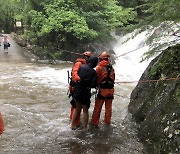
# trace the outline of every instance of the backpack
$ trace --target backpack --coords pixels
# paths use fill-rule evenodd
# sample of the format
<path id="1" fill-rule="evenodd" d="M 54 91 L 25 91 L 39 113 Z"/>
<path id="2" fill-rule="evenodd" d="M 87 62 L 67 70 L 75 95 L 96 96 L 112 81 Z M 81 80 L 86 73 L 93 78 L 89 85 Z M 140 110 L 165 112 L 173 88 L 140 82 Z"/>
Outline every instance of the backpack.
<path id="1" fill-rule="evenodd" d="M 69 91 L 68 95 L 69 94 L 68 96 L 71 97 L 73 95 L 74 87 L 76 83 L 71 79 L 73 78 L 69 76 L 69 71 L 68 73 L 68 77 L 69 89 L 68 87 Z"/>
<path id="2" fill-rule="evenodd" d="M 110 76 L 110 74 L 113 68 L 112 69 L 112 64 L 111 66 L 110 64 L 106 66 L 107 75 L 108 76 L 104 78 L 100 84 L 100 88 L 107 89 L 112 89 L 114 86 L 114 81 Z"/>
<path id="3" fill-rule="evenodd" d="M 69 86 L 69 90 L 70 94 L 69 92 L 69 97 L 73 95 L 74 88 L 76 84 L 73 80 L 72 77 L 72 69 L 71 72 L 71 77 L 68 71 L 68 80 Z M 85 60 L 81 58 L 79 58 L 73 63 L 75 64 L 77 62 L 81 62 L 83 65 L 85 62 Z M 73 70 L 74 65 L 72 68 Z"/>

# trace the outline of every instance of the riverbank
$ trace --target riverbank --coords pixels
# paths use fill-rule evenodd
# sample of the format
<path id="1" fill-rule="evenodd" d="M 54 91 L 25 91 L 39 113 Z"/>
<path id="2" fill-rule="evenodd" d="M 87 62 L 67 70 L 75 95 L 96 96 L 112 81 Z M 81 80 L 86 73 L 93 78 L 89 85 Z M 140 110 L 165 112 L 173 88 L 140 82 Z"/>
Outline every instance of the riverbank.
<path id="1" fill-rule="evenodd" d="M 98 56 L 101 52 L 106 51 L 108 51 L 110 55 L 112 64 L 115 64 L 115 52 L 111 49 L 112 47 L 108 44 L 109 47 L 107 47 L 103 45 L 95 43 L 82 46 L 81 45 L 76 47 L 77 48 L 72 51 L 68 51 L 60 49 L 57 49 L 50 47 L 49 48 L 45 47 L 43 48 L 39 46 L 30 44 L 27 40 L 24 40 L 21 36 L 16 34 L 17 33 L 11 33 L 12 38 L 16 41 L 15 42 L 23 48 L 25 49 L 25 53 L 24 54 L 30 58 L 34 59 L 35 61 L 54 64 L 62 63 L 62 61 L 66 61 L 73 62 L 84 52 L 86 51 L 90 51 L 92 52 L 94 56 Z"/>

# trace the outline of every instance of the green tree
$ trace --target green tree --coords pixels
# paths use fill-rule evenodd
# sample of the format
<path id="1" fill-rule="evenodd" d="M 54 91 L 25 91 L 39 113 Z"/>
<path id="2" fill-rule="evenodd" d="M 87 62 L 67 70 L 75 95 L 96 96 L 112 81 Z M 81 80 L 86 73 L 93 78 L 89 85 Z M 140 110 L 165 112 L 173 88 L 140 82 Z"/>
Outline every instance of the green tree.
<path id="1" fill-rule="evenodd" d="M 5 33 L 9 33 L 13 31 L 14 29 L 14 22 L 15 18 L 20 19 L 22 19 L 23 15 L 24 2 L 25 0 L 21 1 L 23 0 L 9 0 L 3 1 L 5 0 L 0 0 L 0 30 L 4 30 Z"/>
<path id="2" fill-rule="evenodd" d="M 148 5 L 147 13 L 149 13 L 149 17 L 147 19 L 148 23 L 150 23 L 156 25 L 162 22 L 166 21 L 170 21 L 179 22 L 180 20 L 179 7 L 180 9 L 180 1 L 178 0 L 158 0 L 152 1 L 148 0 L 147 6 Z"/>
<path id="3" fill-rule="evenodd" d="M 44 46 L 48 40 L 51 44 L 55 44 L 55 46 L 60 45 L 60 47 L 64 48 L 82 43 L 86 43 L 96 41 L 102 42 L 103 41 L 107 41 L 111 39 L 110 34 L 116 27 L 123 26 L 136 17 L 132 9 L 124 9 L 116 4 L 117 0 L 81 0 L 83 1 L 75 0 L 54 0 L 52 1 L 46 1 L 46 3 L 41 3 L 45 8 L 41 11 L 30 11 L 28 15 L 31 20 L 31 28 L 27 32 L 28 36 L 32 36 L 34 40 L 37 39 L 39 44 L 39 42 L 43 43 L 43 41 L 39 41 L 44 39 Z"/>
<path id="4" fill-rule="evenodd" d="M 12 31 L 13 27 L 14 13 L 14 9 L 15 9 L 13 5 L 11 0 L 7 0 L 7 1 L 0 0 L 0 29 L 5 31 L 5 33 L 8 33 Z"/>
<path id="5" fill-rule="evenodd" d="M 149 45 L 150 43 L 151 50 L 148 51 L 145 55 L 144 59 L 147 59 L 156 53 L 167 47 L 172 46 L 178 43 L 179 39 L 178 35 L 177 34 L 180 29 L 179 23 L 180 19 L 179 9 L 180 7 L 180 1 L 178 0 L 170 0 L 172 1 L 164 0 L 155 0 L 153 1 L 147 0 L 145 13 L 147 14 L 144 19 L 144 22 L 140 22 L 149 27 L 149 25 L 154 26 L 152 27 L 159 26 L 159 28 L 155 31 L 154 35 L 152 35 L 148 41 Z M 172 41 L 166 41 L 164 42 L 161 40 L 168 36 L 176 36 L 176 39 Z"/>

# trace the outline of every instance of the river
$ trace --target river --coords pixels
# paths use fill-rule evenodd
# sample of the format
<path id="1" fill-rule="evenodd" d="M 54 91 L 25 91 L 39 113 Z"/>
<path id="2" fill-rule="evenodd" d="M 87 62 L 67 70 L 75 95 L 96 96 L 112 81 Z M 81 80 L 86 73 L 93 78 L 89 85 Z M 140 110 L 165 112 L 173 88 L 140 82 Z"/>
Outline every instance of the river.
<path id="1" fill-rule="evenodd" d="M 88 131 L 84 131 L 81 127 L 75 131 L 70 129 L 70 122 L 69 118 L 70 108 L 70 100 L 67 95 L 68 82 L 67 71 L 71 69 L 72 63 L 64 62 L 54 65 L 46 64 L 35 62 L 31 58 L 27 58 L 23 55 L 24 49 L 17 45 L 8 35 L 9 40 L 10 38 L 11 47 L 8 49 L 9 53 L 5 54 L 2 45 L 0 49 L 0 112 L 2 113 L 5 125 L 5 131 L 0 137 L 0 154 L 61 154 L 96 154 L 100 153 L 105 154 L 143 154 L 143 147 L 137 136 L 136 126 L 127 110 L 130 94 L 135 85 L 129 84 L 125 84 L 115 85 L 115 98 L 113 102 L 112 124 L 108 127 L 103 124 L 104 109 L 103 109 L 99 128 L 97 129 L 89 127 Z M 90 121 L 93 110 L 94 102 L 94 95 L 91 99 L 92 102 L 89 110 L 90 114 Z M 118 78 L 126 79 L 118 73 Z M 119 69 L 116 65 L 117 73 Z"/>

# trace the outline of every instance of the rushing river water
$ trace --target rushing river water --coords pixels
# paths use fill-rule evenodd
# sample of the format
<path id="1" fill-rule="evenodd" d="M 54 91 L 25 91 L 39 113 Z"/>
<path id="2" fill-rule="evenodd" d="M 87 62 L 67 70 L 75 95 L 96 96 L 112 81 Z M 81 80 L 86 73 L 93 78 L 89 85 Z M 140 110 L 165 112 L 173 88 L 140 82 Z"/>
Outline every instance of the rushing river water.
<path id="1" fill-rule="evenodd" d="M 108 127 L 103 124 L 104 109 L 103 108 L 99 129 L 91 128 L 91 127 L 86 131 L 80 128 L 74 131 L 70 129 L 69 112 L 70 114 L 70 100 L 67 95 L 67 71 L 71 69 L 72 64 L 65 62 L 57 65 L 53 65 L 31 62 L 31 59 L 26 58 L 21 54 L 23 49 L 18 46 L 10 37 L 11 45 L 8 54 L 5 54 L 3 48 L 0 49 L 0 112 L 2 113 L 5 125 L 5 131 L 0 137 L 0 154 L 39 154 L 43 153 L 48 154 L 95 154 L 101 153 L 104 154 L 108 153 L 117 154 L 143 154 L 143 147 L 137 137 L 136 126 L 132 121 L 131 117 L 127 110 L 130 94 L 135 85 L 128 84 L 130 85 L 123 84 L 115 86 L 115 97 L 113 104 L 112 124 Z M 93 110 L 94 102 L 94 95 L 91 100 L 92 102 L 89 110 L 90 114 L 90 121 Z"/>

